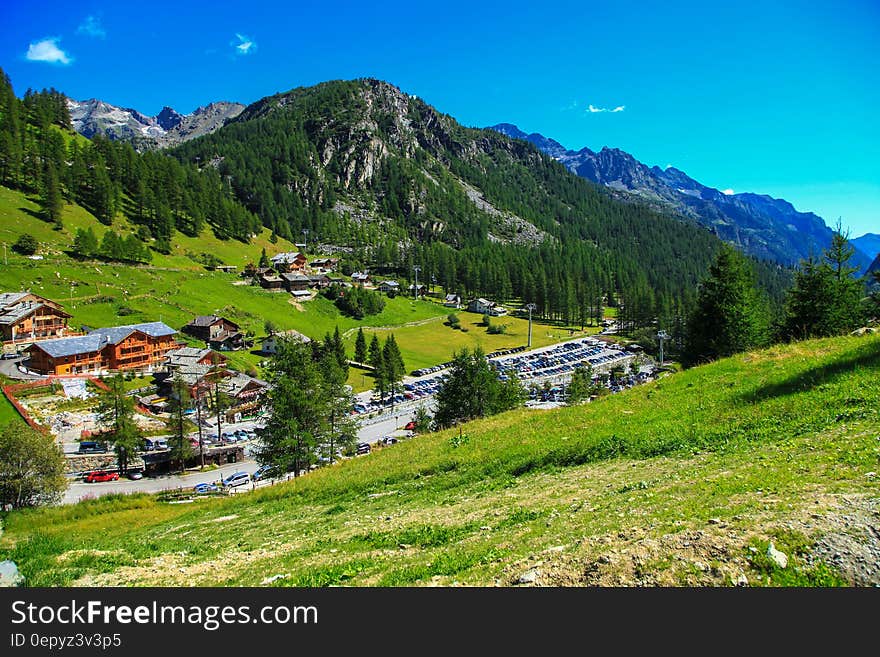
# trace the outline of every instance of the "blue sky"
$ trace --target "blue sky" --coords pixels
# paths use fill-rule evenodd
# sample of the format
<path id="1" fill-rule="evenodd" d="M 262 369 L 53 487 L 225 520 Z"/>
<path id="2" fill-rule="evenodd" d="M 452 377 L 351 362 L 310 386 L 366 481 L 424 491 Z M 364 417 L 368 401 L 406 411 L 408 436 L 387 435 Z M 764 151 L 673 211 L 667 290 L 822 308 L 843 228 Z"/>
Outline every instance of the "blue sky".
<path id="1" fill-rule="evenodd" d="M 800 210 L 817 212 L 830 224 L 840 217 L 853 236 L 880 231 L 880 8 L 876 0 L 829 2 L 599 2 L 347 2 L 81 3 L 7 0 L 0 7 L 0 63 L 21 95 L 26 88 L 54 87 L 77 99 L 96 98 L 154 115 L 166 104 L 184 113 L 215 100 L 251 102 L 269 94 L 330 79 L 378 77 L 422 98 L 470 127 L 511 121 L 527 132 L 540 132 L 571 148 L 621 147 L 649 165 L 674 165 L 705 184 L 722 189 L 757 192 L 788 199 Z"/>

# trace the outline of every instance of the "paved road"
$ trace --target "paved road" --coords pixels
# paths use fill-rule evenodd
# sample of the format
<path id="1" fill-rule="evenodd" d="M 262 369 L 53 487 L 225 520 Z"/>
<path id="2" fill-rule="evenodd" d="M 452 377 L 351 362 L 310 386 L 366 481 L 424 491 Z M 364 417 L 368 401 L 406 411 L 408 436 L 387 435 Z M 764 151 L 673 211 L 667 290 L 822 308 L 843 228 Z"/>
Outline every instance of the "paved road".
<path id="1" fill-rule="evenodd" d="M 255 461 L 247 461 L 226 465 L 213 470 L 206 470 L 201 473 L 198 469 L 190 471 L 183 475 L 177 474 L 162 475 L 155 477 L 146 477 L 142 480 L 132 481 L 125 478 L 112 482 L 85 483 L 80 479 L 72 481 L 61 503 L 66 504 L 72 504 L 90 496 L 95 497 L 115 493 L 154 493 L 181 488 L 189 488 L 203 482 L 215 482 L 237 471 L 244 471 L 252 474 L 259 467 Z M 249 485 L 233 490 L 240 492 L 252 489 Z"/>
<path id="2" fill-rule="evenodd" d="M 44 377 L 30 374 L 25 374 L 18 370 L 18 364 L 23 361 L 23 357 L 18 359 L 0 359 L 0 374 L 12 379 L 29 381 L 30 380 L 36 380 Z"/>

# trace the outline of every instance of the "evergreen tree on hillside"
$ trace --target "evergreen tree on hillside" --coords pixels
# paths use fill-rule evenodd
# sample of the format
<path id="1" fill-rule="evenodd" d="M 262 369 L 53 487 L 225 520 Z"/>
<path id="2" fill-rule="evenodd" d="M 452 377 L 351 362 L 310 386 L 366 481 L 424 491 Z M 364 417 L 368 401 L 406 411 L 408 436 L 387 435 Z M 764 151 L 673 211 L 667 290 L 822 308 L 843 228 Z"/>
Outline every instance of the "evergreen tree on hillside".
<path id="1" fill-rule="evenodd" d="M 344 379 L 333 352 L 322 350 L 321 362 L 315 360 L 312 346 L 296 340 L 281 339 L 269 373 L 270 387 L 265 394 L 264 402 L 271 411 L 264 428 L 259 430 L 260 442 L 256 457 L 259 463 L 274 466 L 281 472 L 293 472 L 295 476 L 317 462 L 317 455 L 323 452 L 333 459 L 338 448 L 351 443 L 356 435 L 356 427 L 350 420 L 351 397 L 344 385 Z"/>
<path id="2" fill-rule="evenodd" d="M 500 381 L 481 348 L 477 347 L 471 352 L 466 348 L 454 354 L 448 378 L 444 382 L 437 395 L 438 408 L 434 420 L 439 428 L 449 427 L 459 422 L 466 421 L 516 408 L 524 402 L 527 396 L 525 390 L 517 379 L 513 377 L 504 383 Z"/>
<path id="3" fill-rule="evenodd" d="M 99 252 L 99 244 L 96 236 L 91 226 L 85 229 L 78 228 L 76 232 L 74 242 L 72 248 L 72 256 L 80 258 L 88 258 L 95 257 Z"/>
<path id="4" fill-rule="evenodd" d="M 786 339 L 805 339 L 813 337 L 832 336 L 847 333 L 859 326 L 864 318 L 862 303 L 864 291 L 863 282 L 853 276 L 858 270 L 848 264 L 855 251 L 838 224 L 830 246 L 823 251 L 823 259 L 818 262 L 811 258 L 803 262 L 796 273 L 794 286 L 789 290 L 786 300 L 782 337 Z"/>
<path id="5" fill-rule="evenodd" d="M 109 440 L 113 443 L 120 473 L 124 475 L 127 471 L 129 462 L 143 446 L 143 433 L 134 418 L 134 399 L 126 394 L 124 379 L 121 374 L 116 374 L 107 381 L 109 390 L 101 395 L 96 413 L 98 425 L 108 432 Z"/>
<path id="6" fill-rule="evenodd" d="M 373 334 L 369 348 L 369 363 L 373 368 L 375 389 L 379 391 L 380 398 L 384 398 L 385 392 L 387 388 L 387 381 L 385 373 L 385 368 L 383 356 L 383 350 L 376 334 Z"/>
<path id="7" fill-rule="evenodd" d="M 359 363 L 366 363 L 368 356 L 367 344 L 365 338 L 362 327 L 358 331 L 355 344 L 355 360 Z"/>
<path id="8" fill-rule="evenodd" d="M 731 246 L 724 244 L 709 269 L 708 277 L 701 283 L 696 306 L 689 319 L 685 349 L 682 358 L 685 365 L 690 366 L 728 356 L 767 344 L 769 336 L 769 316 L 767 303 L 756 287 L 754 273 L 745 257 Z"/>
<path id="9" fill-rule="evenodd" d="M 383 377 L 392 397 L 392 413 L 395 405 L 394 398 L 398 385 L 401 381 L 405 373 L 405 365 L 401 354 L 393 334 L 390 334 L 386 340 L 382 350 L 382 355 Z"/>
<path id="10" fill-rule="evenodd" d="M 61 189 L 54 163 L 51 161 L 47 161 L 44 171 L 39 202 L 44 218 L 55 225 L 53 226 L 59 231 L 62 227 L 62 198 Z"/>

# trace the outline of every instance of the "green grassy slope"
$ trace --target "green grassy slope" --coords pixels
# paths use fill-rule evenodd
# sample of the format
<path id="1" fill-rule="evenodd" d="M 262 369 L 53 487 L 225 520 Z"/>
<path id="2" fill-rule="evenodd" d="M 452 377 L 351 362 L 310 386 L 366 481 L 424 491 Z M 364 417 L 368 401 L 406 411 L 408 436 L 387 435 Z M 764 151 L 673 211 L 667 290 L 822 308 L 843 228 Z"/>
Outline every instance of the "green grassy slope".
<path id="1" fill-rule="evenodd" d="M 582 406 L 551 411 L 518 410 L 464 426 L 461 439 L 457 430 L 425 435 L 254 493 L 184 505 L 167 505 L 147 496 L 95 500 L 72 507 L 13 513 L 6 517 L 0 557 L 15 559 L 33 585 L 259 585 L 268 575 L 284 575 L 274 585 L 388 585 L 515 584 L 525 572 L 539 584 L 727 585 L 743 577 L 752 585 L 840 584 L 852 580 L 809 555 L 841 535 L 840 518 L 857 518 L 878 497 L 878 434 L 880 429 L 880 337 L 869 336 L 812 341 L 734 357 Z M 763 556 L 770 540 L 789 554 L 790 566 L 782 571 Z"/>
<path id="2" fill-rule="evenodd" d="M 228 317 L 262 337 L 266 320 L 271 320 L 280 330 L 295 329 L 316 339 L 338 326 L 347 335 L 349 351 L 353 353 L 356 327 L 378 327 L 381 339 L 394 330 L 409 370 L 448 361 L 456 349 L 481 345 L 486 352 L 527 343 L 527 321 L 511 317 L 494 320 L 509 326 L 506 334 L 490 335 L 478 324 L 482 317 L 466 312 L 458 313 L 469 332 L 455 331 L 442 324 L 450 310 L 439 304 L 400 297 L 386 300 L 384 312 L 358 321 L 342 316 L 328 299 L 320 298 L 297 305 L 288 293 L 238 285 L 239 275 L 208 271 L 191 257 L 205 252 L 241 269 L 249 262 L 257 262 L 264 247 L 269 255 L 296 248 L 282 239 L 272 245 L 267 229 L 249 244 L 219 240 L 208 230 L 197 238 L 175 233 L 173 253 L 166 255 L 156 253 L 149 267 L 74 260 L 67 255 L 77 228 L 91 227 L 100 239 L 107 229 L 82 207 L 66 204 L 61 232 L 39 218 L 37 204 L 24 194 L 0 186 L 0 243 L 11 245 L 23 233 L 32 234 L 40 243 L 43 260 L 33 261 L 7 250 L 8 265 L 0 269 L 0 290 L 27 289 L 60 302 L 73 315 L 71 325 L 101 326 L 159 320 L 179 329 L 195 315 L 217 313 Z M 566 329 L 544 326 L 534 323 L 533 346 L 551 344 L 570 336 Z M 245 353 L 231 355 L 232 363 L 242 369 L 259 363 L 260 357 Z M 121 216 L 112 228 L 124 234 L 132 228 Z M 352 382 L 359 390 L 370 382 L 353 375 Z"/>

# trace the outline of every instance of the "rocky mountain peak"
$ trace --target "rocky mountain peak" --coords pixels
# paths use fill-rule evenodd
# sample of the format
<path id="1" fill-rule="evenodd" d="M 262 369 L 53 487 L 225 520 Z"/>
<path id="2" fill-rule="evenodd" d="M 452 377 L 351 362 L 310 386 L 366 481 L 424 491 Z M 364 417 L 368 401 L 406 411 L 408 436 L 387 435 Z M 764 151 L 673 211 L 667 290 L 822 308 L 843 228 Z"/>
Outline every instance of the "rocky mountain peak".
<path id="1" fill-rule="evenodd" d="M 180 124 L 184 117 L 172 108 L 165 106 L 155 118 L 157 123 L 166 131 L 170 130 Z"/>

